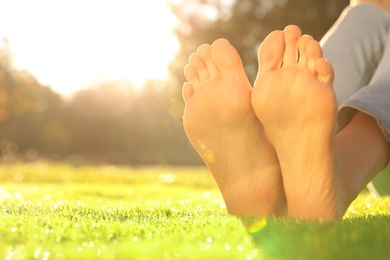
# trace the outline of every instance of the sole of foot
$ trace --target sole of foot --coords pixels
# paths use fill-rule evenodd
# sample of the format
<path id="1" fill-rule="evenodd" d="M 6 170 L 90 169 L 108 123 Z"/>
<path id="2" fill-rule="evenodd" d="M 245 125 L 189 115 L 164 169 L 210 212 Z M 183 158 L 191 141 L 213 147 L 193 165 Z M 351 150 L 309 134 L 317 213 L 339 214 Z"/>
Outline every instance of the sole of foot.
<path id="1" fill-rule="evenodd" d="M 288 215 L 292 217 L 310 219 L 339 219 L 345 210 L 342 205 L 341 180 L 338 170 L 337 154 L 335 140 L 335 124 L 337 109 L 337 105 L 333 87 L 333 68 L 322 56 L 322 51 L 318 42 L 308 35 L 301 36 L 301 30 L 295 26 L 287 26 L 284 31 L 275 31 L 266 38 L 259 51 L 259 59 L 260 67 L 258 77 L 255 84 L 252 96 L 252 102 L 255 112 L 267 131 L 276 150 L 281 168 L 288 207 Z"/>
<path id="2" fill-rule="evenodd" d="M 246 76 L 239 54 L 233 46 L 225 39 L 219 39 L 211 45 L 205 44 L 199 47 L 197 51 L 191 55 L 184 72 L 188 81 L 183 86 L 183 96 L 185 103 L 183 122 L 186 133 L 190 141 L 213 175 L 223 196 L 228 212 L 240 216 L 257 216 L 282 214 L 285 210 L 285 201 L 279 164 L 274 150 L 265 133 L 262 125 L 254 113 L 251 103 L 252 87 Z"/>

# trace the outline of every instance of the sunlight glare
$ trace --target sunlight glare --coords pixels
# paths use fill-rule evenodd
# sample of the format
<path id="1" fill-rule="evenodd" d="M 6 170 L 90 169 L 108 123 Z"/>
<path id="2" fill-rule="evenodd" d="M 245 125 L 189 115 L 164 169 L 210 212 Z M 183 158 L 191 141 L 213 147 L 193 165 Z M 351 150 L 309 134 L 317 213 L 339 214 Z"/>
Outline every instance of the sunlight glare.
<path id="1" fill-rule="evenodd" d="M 139 86 L 148 79 L 164 79 L 168 76 L 167 65 L 179 47 L 178 43 L 172 31 L 176 23 L 176 19 L 170 12 L 166 1 L 158 0 L 133 1 L 115 0 L 104 0 L 98 1 L 90 0 L 78 1 L 74 0 L 62 1 L 39 0 L 35 1 L 21 0 L 0 3 L 0 38 L 8 38 L 15 66 L 27 70 L 35 76 L 41 83 L 49 85 L 59 93 L 68 94 L 85 87 L 109 81 L 128 80 Z"/>
<path id="2" fill-rule="evenodd" d="M 267 219 L 268 218 L 264 217 L 254 223 L 248 227 L 248 229 L 249 233 L 253 234 L 258 232 L 264 228 L 267 224 Z"/>

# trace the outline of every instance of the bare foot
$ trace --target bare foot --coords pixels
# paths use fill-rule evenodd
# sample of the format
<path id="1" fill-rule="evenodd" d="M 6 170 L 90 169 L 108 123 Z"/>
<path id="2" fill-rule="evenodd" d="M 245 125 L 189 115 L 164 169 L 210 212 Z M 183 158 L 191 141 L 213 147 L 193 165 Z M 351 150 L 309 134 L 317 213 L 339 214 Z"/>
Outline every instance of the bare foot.
<path id="1" fill-rule="evenodd" d="M 205 44 L 200 47 L 197 52 L 192 54 L 185 69 L 185 75 L 188 80 L 183 87 L 183 95 L 186 106 L 184 114 L 184 128 L 189 139 L 212 173 L 218 185 L 226 204 L 229 213 L 241 216 L 258 216 L 279 214 L 285 210 L 285 198 L 282 185 L 282 178 L 276 153 L 265 134 L 263 127 L 253 111 L 251 104 L 251 96 L 252 88 L 247 78 L 240 58 L 236 50 L 227 40 L 219 39 L 211 45 Z"/>
<path id="2" fill-rule="evenodd" d="M 311 219 L 333 219 L 342 217 L 345 209 L 342 204 L 342 195 L 340 189 L 341 181 L 338 172 L 335 139 L 335 124 L 337 109 L 337 104 L 333 88 L 333 68 L 322 56 L 322 51 L 318 42 L 306 35 L 301 37 L 301 30 L 295 26 L 289 26 L 283 31 L 274 31 L 263 43 L 259 52 L 260 71 L 252 95 L 252 102 L 255 112 L 267 131 L 274 145 L 280 162 L 288 207 L 288 214 L 292 217 Z"/>

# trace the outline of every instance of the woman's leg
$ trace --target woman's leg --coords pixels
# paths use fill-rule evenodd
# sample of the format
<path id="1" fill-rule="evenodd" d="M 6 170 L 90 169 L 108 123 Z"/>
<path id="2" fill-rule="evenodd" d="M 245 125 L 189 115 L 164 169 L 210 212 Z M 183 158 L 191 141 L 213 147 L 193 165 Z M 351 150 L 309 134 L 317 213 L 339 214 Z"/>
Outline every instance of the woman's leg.
<path id="1" fill-rule="evenodd" d="M 339 105 L 338 121 L 339 129 L 343 129 L 337 135 L 336 140 L 339 151 L 340 165 L 347 201 L 351 202 L 374 176 L 387 165 L 389 159 L 390 119 L 390 16 L 372 4 L 361 4 L 354 7 L 347 8 L 336 24 L 324 38 L 322 42 L 325 57 L 334 65 L 336 76 L 334 86 Z"/>
<path id="2" fill-rule="evenodd" d="M 390 24 L 390 16 L 382 11 L 376 6 L 372 4 L 362 4 L 360 5 L 347 7 L 335 24 L 320 42 L 322 46 L 324 57 L 333 65 L 335 72 L 335 78 L 334 87 L 339 105 L 354 94 L 359 89 L 367 85 L 375 72 L 383 54 Z"/>
<path id="3" fill-rule="evenodd" d="M 345 201 L 348 205 L 355 199 L 360 192 L 375 176 L 379 172 L 386 166 L 389 159 L 390 151 L 390 147 L 377 123 L 376 119 L 366 113 L 358 112 L 346 127 L 341 130 L 336 136 L 336 144 L 338 149 L 339 165 L 344 191 Z"/>
<path id="4" fill-rule="evenodd" d="M 383 10 L 388 13 L 390 13 L 390 1 L 386 0 L 351 0 L 349 4 L 353 6 L 356 5 L 363 3 L 373 3 L 375 4 Z"/>

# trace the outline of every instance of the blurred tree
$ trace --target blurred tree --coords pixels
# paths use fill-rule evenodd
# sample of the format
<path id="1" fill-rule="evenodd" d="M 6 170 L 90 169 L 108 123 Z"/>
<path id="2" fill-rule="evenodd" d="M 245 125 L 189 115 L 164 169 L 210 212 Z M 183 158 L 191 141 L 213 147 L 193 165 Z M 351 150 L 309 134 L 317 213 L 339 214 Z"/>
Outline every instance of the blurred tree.
<path id="1" fill-rule="evenodd" d="M 110 82 L 94 88 L 82 90 L 74 95 L 72 99 L 65 101 L 48 87 L 42 85 L 31 75 L 27 72 L 18 70 L 13 67 L 8 49 L 0 49 L 0 157 L 3 162 L 12 162 L 16 157 L 29 159 L 38 157 L 63 159 L 73 163 L 87 162 L 94 163 L 130 163 L 134 164 L 157 163 L 185 163 L 198 160 L 188 143 L 181 125 L 177 123 L 176 118 L 181 116 L 182 103 L 171 99 L 176 96 L 177 88 L 174 82 L 152 80 L 146 83 L 143 90 L 137 91 L 132 89 L 132 84 L 127 82 Z"/>
<path id="2" fill-rule="evenodd" d="M 41 85 L 29 72 L 18 70 L 13 67 L 11 54 L 6 46 L 0 50 L 0 157 L 2 162 L 10 162 L 17 158 L 31 159 L 40 157 L 62 159 L 74 163 L 86 162 L 97 163 L 130 163 L 134 164 L 157 163 L 185 163 L 199 160 L 188 143 L 181 125 L 176 120 L 181 117 L 182 102 L 173 99 L 177 94 L 176 82 L 151 80 L 145 84 L 143 90 L 137 91 L 132 89 L 132 84 L 128 82 L 110 82 L 94 88 L 82 90 L 74 95 L 72 99 L 65 101 L 48 87 Z"/>
<path id="3" fill-rule="evenodd" d="M 131 90 L 131 84 L 123 82 L 112 82 L 76 93 L 73 99 L 67 105 L 71 116 L 66 127 L 71 137 L 71 151 L 91 161 L 109 163 L 128 163 L 139 164 L 162 163 L 185 163 L 192 160 L 197 159 L 188 146 L 182 127 L 176 121 L 169 112 L 171 105 L 172 89 L 176 92 L 177 88 L 171 88 L 168 82 L 152 80 L 145 84 L 144 89 L 140 91 Z"/>
<path id="4" fill-rule="evenodd" d="M 19 71 L 14 69 L 11 62 L 11 54 L 8 48 L 8 40 L 4 39 L 1 47 L 0 48 L 0 122 L 6 122 L 12 118 L 16 118 L 30 111 L 35 110 L 36 106 L 37 98 L 34 92 L 34 88 L 38 85 L 37 81 L 26 72 L 24 71 Z"/>
<path id="5" fill-rule="evenodd" d="M 125 150 L 123 146 L 125 140 L 128 136 L 123 126 L 122 118 L 129 108 L 129 104 L 133 96 L 130 83 L 122 82 L 109 82 L 93 88 L 87 89 L 77 92 L 67 105 L 68 111 L 71 116 L 68 126 L 68 130 L 72 137 L 71 142 L 72 152 L 83 155 L 85 157 L 94 157 L 114 151 L 116 152 Z"/>
<path id="6" fill-rule="evenodd" d="M 5 140 L 16 145 L 18 151 L 22 153 L 30 149 L 36 149 L 43 152 L 56 151 L 66 149 L 66 130 L 61 117 L 63 101 L 60 96 L 52 91 L 49 87 L 41 85 L 32 75 L 25 71 L 15 69 L 12 64 L 12 58 L 5 39 L 0 50 L 0 140 Z"/>
<path id="7" fill-rule="evenodd" d="M 182 71 L 184 66 L 187 62 L 188 57 L 201 43 L 212 43 L 215 39 L 223 37 L 227 39 L 236 47 L 242 58 L 249 78 L 253 83 L 257 73 L 257 57 L 256 53 L 260 43 L 271 31 L 282 29 L 289 24 L 295 24 L 301 27 L 303 33 L 311 34 L 315 39 L 319 40 L 331 26 L 344 8 L 348 5 L 349 0 L 274 0 L 170 0 L 171 11 L 177 16 L 180 22 L 175 31 L 181 47 L 170 67 L 172 74 L 176 76 L 181 83 L 185 81 Z"/>

